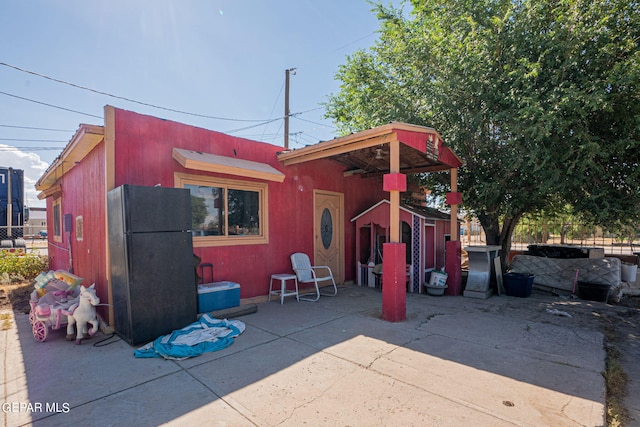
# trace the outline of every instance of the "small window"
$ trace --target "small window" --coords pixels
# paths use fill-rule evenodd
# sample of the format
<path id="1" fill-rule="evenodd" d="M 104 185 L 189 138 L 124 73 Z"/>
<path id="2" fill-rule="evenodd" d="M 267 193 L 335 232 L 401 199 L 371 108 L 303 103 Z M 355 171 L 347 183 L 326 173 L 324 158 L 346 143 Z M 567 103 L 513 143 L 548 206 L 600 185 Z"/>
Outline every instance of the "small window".
<path id="1" fill-rule="evenodd" d="M 267 222 L 267 184 L 180 174 L 176 174 L 176 186 L 189 189 L 191 194 L 192 214 L 192 230 L 194 238 L 194 246 L 198 247 L 209 246 L 220 246 L 268 243 Z"/>
<path id="2" fill-rule="evenodd" d="M 62 223 L 61 204 L 61 200 L 62 199 L 58 198 L 53 201 L 53 233 L 54 241 L 58 242 L 62 242 Z"/>
<path id="3" fill-rule="evenodd" d="M 82 241 L 83 239 L 83 216 L 77 216 L 75 220 L 76 226 L 76 240 L 78 241 Z"/>

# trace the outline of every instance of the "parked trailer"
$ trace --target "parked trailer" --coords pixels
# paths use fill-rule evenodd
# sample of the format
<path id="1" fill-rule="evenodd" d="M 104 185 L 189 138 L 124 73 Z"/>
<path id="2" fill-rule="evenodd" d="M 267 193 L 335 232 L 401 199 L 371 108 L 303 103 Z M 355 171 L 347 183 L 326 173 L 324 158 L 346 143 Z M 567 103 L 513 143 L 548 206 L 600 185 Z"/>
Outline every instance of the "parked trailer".
<path id="1" fill-rule="evenodd" d="M 8 167 L 0 167 L 0 245 L 2 248 L 21 247 L 25 247 L 26 243 L 24 239 L 24 226 L 28 218 L 28 209 L 25 205 L 24 200 L 24 175 L 23 170 L 15 169 Z"/>

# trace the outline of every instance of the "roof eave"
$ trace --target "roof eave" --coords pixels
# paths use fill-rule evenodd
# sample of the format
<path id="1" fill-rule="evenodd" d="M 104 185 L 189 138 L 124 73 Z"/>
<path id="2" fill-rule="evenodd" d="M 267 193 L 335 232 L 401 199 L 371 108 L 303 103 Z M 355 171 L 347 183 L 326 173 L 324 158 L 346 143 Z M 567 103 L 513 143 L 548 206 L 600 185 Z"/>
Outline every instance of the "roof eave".
<path id="1" fill-rule="evenodd" d="M 62 152 L 53 162 L 35 184 L 36 191 L 45 192 L 55 185 L 62 176 L 68 172 L 74 167 L 104 139 L 104 126 L 81 124 L 79 128 Z"/>
<path id="2" fill-rule="evenodd" d="M 348 156 L 352 153 L 365 150 L 398 141 L 410 150 L 414 149 L 432 159 L 423 164 L 409 164 L 407 168 L 401 172 L 407 174 L 426 172 L 434 172 L 458 167 L 463 163 L 448 147 L 444 146 L 442 137 L 435 129 L 428 127 L 398 122 L 391 123 L 338 138 L 297 149 L 278 153 L 278 160 L 285 166 L 293 165 L 309 161 L 323 159 L 337 159 L 341 156 Z M 378 170 L 368 171 L 356 168 L 346 170 L 345 175 L 363 174 L 371 176 L 386 172 Z M 338 160 L 349 167 L 349 163 Z M 424 135 L 417 138 L 411 136 Z"/>

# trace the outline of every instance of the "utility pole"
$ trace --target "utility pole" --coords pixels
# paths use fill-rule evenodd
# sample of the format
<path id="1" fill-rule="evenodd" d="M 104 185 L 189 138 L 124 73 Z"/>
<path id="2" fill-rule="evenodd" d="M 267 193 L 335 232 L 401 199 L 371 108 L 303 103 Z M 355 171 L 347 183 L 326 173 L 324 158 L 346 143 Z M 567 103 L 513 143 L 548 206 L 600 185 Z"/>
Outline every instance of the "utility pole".
<path id="1" fill-rule="evenodd" d="M 295 68 L 285 70 L 285 100 L 284 123 L 284 145 L 285 149 L 289 149 L 289 116 L 290 118 L 289 100 L 290 73 L 295 74 Z"/>

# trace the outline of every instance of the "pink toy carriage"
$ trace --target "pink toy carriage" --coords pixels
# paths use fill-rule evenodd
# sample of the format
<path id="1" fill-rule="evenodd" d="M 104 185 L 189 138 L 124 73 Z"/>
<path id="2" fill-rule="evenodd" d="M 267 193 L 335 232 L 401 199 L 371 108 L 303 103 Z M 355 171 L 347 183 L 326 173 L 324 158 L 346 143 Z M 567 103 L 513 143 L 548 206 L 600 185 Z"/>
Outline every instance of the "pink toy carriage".
<path id="1" fill-rule="evenodd" d="M 29 315 L 29 319 L 32 326 L 33 335 L 36 341 L 40 342 L 44 342 L 48 336 L 49 328 L 53 330 L 57 330 L 67 325 L 68 321 L 67 316 L 72 305 L 77 304 L 78 301 L 79 289 L 77 285 L 70 286 L 67 282 L 54 278 L 48 280 L 44 286 L 32 292 L 30 302 L 31 309 Z"/>

